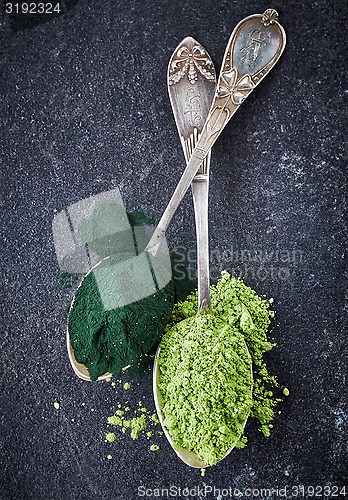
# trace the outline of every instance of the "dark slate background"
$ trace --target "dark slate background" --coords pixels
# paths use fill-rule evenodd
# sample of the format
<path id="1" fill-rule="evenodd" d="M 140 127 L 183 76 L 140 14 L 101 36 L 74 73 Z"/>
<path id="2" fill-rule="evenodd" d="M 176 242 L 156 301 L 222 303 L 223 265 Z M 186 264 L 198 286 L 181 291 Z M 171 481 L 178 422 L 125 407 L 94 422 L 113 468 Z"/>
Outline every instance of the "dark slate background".
<path id="1" fill-rule="evenodd" d="M 9 18 L 1 9 L 1 144 L 3 323 L 1 331 L 1 434 L 0 497 L 20 499 L 100 498 L 137 499 L 137 487 L 201 486 L 205 484 L 219 488 L 274 488 L 271 498 L 277 498 L 277 489 L 296 485 L 343 485 L 347 480 L 347 327 L 344 302 L 345 272 L 347 170 L 344 155 L 345 123 L 344 50 L 345 3 L 340 0 L 311 2 L 278 0 L 274 5 L 257 1 L 126 1 L 65 1 L 65 14 L 47 19 Z M 138 208 L 159 218 L 183 170 L 183 158 L 167 94 L 166 67 L 172 52 L 181 39 L 190 34 L 206 46 L 218 69 L 233 26 L 247 15 L 263 12 L 269 6 L 278 10 L 289 41 L 277 66 L 241 107 L 214 148 L 211 167 L 210 223 L 213 276 L 225 267 L 245 276 L 247 283 L 260 293 L 274 297 L 277 315 L 272 336 L 278 345 L 268 358 L 273 371 L 292 393 L 282 406 L 271 437 L 265 440 L 254 422 L 248 422 L 249 447 L 233 453 L 203 477 L 178 460 L 163 437 L 158 453 L 149 453 L 147 440 L 132 441 L 125 436 L 112 445 L 103 442 L 107 416 L 128 396 L 133 406 L 144 394 L 147 408 L 153 409 L 150 372 L 133 384 L 127 394 L 105 382 L 93 384 L 77 380 L 70 367 L 65 346 L 66 309 L 72 292 L 61 288 L 51 229 L 54 213 L 84 198 L 119 186 L 128 209 Z M 191 197 L 188 193 L 167 233 L 170 245 L 194 249 L 194 226 Z M 60 411 L 53 409 L 55 400 L 61 403 Z M 217 491 L 205 498 L 219 498 Z"/>

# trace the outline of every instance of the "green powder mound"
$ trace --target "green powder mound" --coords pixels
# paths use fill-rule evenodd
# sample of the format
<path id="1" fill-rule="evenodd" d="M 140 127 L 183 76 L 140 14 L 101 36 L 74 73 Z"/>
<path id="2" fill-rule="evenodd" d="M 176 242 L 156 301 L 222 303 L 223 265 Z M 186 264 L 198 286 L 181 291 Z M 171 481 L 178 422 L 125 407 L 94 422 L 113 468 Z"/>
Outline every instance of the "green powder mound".
<path id="1" fill-rule="evenodd" d="M 243 432 L 244 421 L 249 415 L 252 404 L 252 384 L 251 361 L 243 336 L 235 327 L 225 322 L 217 314 L 211 313 L 187 318 L 167 331 L 162 341 L 158 363 L 160 372 L 159 377 L 159 387 L 163 400 L 164 424 L 175 444 L 195 453 L 205 464 L 215 465 L 238 440 Z"/>
<path id="2" fill-rule="evenodd" d="M 183 300 L 196 286 L 188 279 L 182 254 L 170 256 L 173 272 L 172 279 L 167 285 L 170 262 L 156 264 L 156 289 L 146 294 L 146 298 L 135 301 L 131 304 L 119 307 L 103 303 L 102 296 L 105 290 L 110 298 L 120 296 L 120 303 L 124 299 L 124 295 L 133 293 L 126 286 L 120 287 L 120 283 L 126 283 L 130 272 L 129 267 L 124 274 L 120 273 L 118 283 L 112 281 L 108 282 L 108 273 L 104 274 L 102 281 L 103 290 L 98 289 L 99 282 L 94 273 L 88 274 L 76 292 L 73 306 L 69 313 L 68 324 L 71 345 L 74 350 L 76 360 L 86 366 L 93 381 L 109 370 L 115 377 L 121 374 L 122 368 L 129 367 L 127 372 L 130 376 L 142 372 L 150 367 L 159 341 L 169 318 L 174 301 Z M 154 224 L 154 219 L 138 209 L 126 214 L 123 208 L 111 201 L 95 207 L 90 217 L 80 222 L 78 229 L 80 239 L 101 258 L 111 256 L 107 262 L 118 263 L 134 260 L 134 253 L 142 252 L 149 238 L 147 225 Z M 140 274 L 135 266 L 132 275 L 139 281 L 138 290 L 142 290 L 141 278 L 145 284 L 149 282 L 148 272 L 142 260 Z M 78 276 L 65 273 L 61 278 L 62 284 L 72 286 Z M 162 257 L 156 256 L 156 262 Z"/>
<path id="3" fill-rule="evenodd" d="M 140 366 L 149 351 L 155 347 L 162 335 L 171 313 L 174 301 L 174 286 L 172 280 L 160 290 L 138 301 L 123 306 L 108 310 L 104 307 L 94 273 L 90 272 L 84 279 L 82 285 L 78 288 L 73 305 L 68 318 L 68 326 L 71 344 L 77 361 L 84 364 L 88 369 L 91 379 L 95 380 L 101 375 L 109 371 L 115 376 L 122 374 L 122 369 L 131 364 L 134 368 Z"/>
<path id="4" fill-rule="evenodd" d="M 268 436 L 270 432 L 270 424 L 274 417 L 274 408 L 282 399 L 274 397 L 273 390 L 279 386 L 276 377 L 270 375 L 263 357 L 266 352 L 271 350 L 274 345 L 267 339 L 267 334 L 274 312 L 270 309 L 272 301 L 259 296 L 240 279 L 231 278 L 228 272 L 224 271 L 221 278 L 216 285 L 211 285 L 211 310 L 222 320 L 243 335 L 252 359 L 254 376 L 253 401 L 251 416 L 256 418 L 261 423 L 261 431 Z M 195 315 L 198 307 L 197 291 L 188 296 L 186 300 L 175 305 L 168 328 L 185 319 Z M 243 442 L 237 446 L 244 446 Z"/>

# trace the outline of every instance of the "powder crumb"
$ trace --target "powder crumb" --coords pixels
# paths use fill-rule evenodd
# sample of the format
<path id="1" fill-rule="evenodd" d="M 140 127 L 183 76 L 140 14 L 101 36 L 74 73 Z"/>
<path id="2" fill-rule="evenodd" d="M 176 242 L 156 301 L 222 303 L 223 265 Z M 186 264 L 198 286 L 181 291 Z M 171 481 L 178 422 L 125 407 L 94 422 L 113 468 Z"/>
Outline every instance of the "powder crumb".
<path id="1" fill-rule="evenodd" d="M 114 382 L 112 382 L 111 385 L 112 387 L 116 387 L 116 383 Z"/>
<path id="2" fill-rule="evenodd" d="M 204 477 L 206 473 L 206 469 L 205 468 L 201 468 L 200 471 L 201 476 Z"/>
<path id="3" fill-rule="evenodd" d="M 111 416 L 106 420 L 108 420 L 108 424 L 111 425 L 118 426 L 122 426 L 123 424 L 123 419 L 118 416 Z"/>
<path id="4" fill-rule="evenodd" d="M 150 432 L 147 432 L 147 437 L 149 438 L 153 436 L 153 432 L 152 431 L 148 431 Z"/>
<path id="5" fill-rule="evenodd" d="M 124 415 L 124 411 L 122 410 L 118 410 L 114 413 L 119 416 L 123 416 Z"/>
<path id="6" fill-rule="evenodd" d="M 131 386 L 132 385 L 128 382 L 126 382 L 123 387 L 124 387 L 125 390 L 129 390 Z"/>
<path id="7" fill-rule="evenodd" d="M 93 408 L 91 408 L 90 411 L 93 412 L 96 410 Z"/>
<path id="8" fill-rule="evenodd" d="M 152 414 L 150 418 L 151 418 L 151 419 L 155 424 L 159 424 L 159 420 L 157 414 L 155 413 L 153 414 Z"/>
<path id="9" fill-rule="evenodd" d="M 81 405 L 81 406 L 85 406 L 86 403 L 83 402 Z"/>
<path id="10" fill-rule="evenodd" d="M 152 444 L 149 448 L 150 451 L 157 451 L 159 450 L 159 446 L 156 444 Z"/>
<path id="11" fill-rule="evenodd" d="M 112 455 L 110 453 L 108 456 L 107 454 L 107 459 L 110 460 L 112 459 Z"/>
<path id="12" fill-rule="evenodd" d="M 269 437 L 270 435 L 270 426 L 268 425 L 263 425 L 262 424 L 261 429 L 262 432 L 265 437 Z"/>
<path id="13" fill-rule="evenodd" d="M 116 435 L 114 433 L 110 432 L 108 433 L 106 433 L 105 438 L 106 441 L 111 443 L 115 441 L 116 439 Z"/>
<path id="14" fill-rule="evenodd" d="M 122 431 L 124 434 L 128 428 L 131 432 L 130 435 L 133 440 L 138 439 L 139 435 L 140 435 L 141 431 L 145 430 L 147 426 L 146 416 L 144 414 L 139 417 L 135 417 L 130 419 L 126 419 L 122 416 L 116 415 L 108 417 L 108 424 L 122 427 Z"/>
<path id="15" fill-rule="evenodd" d="M 288 388 L 285 387 L 283 390 L 284 397 L 285 396 L 289 396 L 290 392 Z"/>
<path id="16" fill-rule="evenodd" d="M 130 409 L 131 408 L 127 406 L 124 410 L 126 412 L 128 412 Z"/>
<path id="17" fill-rule="evenodd" d="M 60 409 L 60 405 L 59 402 L 55 401 L 57 402 L 54 402 L 54 408 L 58 410 Z"/>
<path id="18" fill-rule="evenodd" d="M 109 377 L 105 379 L 107 381 L 105 382 L 109 382 L 107 383 L 111 382 L 111 377 Z"/>

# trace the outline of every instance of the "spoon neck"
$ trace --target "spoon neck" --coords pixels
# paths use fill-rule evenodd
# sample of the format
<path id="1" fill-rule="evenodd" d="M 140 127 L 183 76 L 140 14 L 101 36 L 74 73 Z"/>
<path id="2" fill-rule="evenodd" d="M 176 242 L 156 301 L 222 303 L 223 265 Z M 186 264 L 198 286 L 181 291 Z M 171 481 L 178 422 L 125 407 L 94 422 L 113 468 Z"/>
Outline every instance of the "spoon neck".
<path id="1" fill-rule="evenodd" d="M 197 261 L 198 283 L 198 300 L 199 310 L 210 309 L 210 278 L 209 255 L 209 243 L 208 220 L 208 203 L 209 181 L 209 161 L 208 163 L 206 176 L 200 175 L 195 177 L 192 183 L 192 191 L 194 204 L 197 246 Z"/>

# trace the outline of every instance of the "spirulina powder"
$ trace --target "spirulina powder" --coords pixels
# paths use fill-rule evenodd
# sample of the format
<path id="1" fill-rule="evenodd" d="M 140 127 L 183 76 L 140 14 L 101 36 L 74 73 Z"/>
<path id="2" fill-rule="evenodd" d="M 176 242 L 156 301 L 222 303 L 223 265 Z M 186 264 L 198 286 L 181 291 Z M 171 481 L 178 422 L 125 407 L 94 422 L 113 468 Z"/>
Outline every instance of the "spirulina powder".
<path id="1" fill-rule="evenodd" d="M 278 387 L 277 379 L 269 374 L 262 356 L 274 346 L 267 338 L 267 332 L 274 313 L 270 308 L 272 301 L 260 297 L 241 280 L 232 278 L 227 272 L 223 272 L 221 278 L 216 286 L 211 286 L 211 313 L 197 315 L 198 300 L 196 292 L 188 296 L 186 300 L 175 305 L 171 322 L 168 326 L 163 341 L 159 359 L 160 373 L 160 390 L 163 397 L 163 408 L 164 424 L 176 445 L 195 452 L 205 463 L 212 465 L 222 458 L 231 446 L 244 447 L 247 439 L 243 434 L 243 422 L 248 415 L 257 419 L 265 436 L 270 434 L 275 406 L 281 399 L 274 396 L 273 389 Z M 252 383 L 250 371 L 251 362 L 255 378 Z"/>
<path id="2" fill-rule="evenodd" d="M 116 376 L 122 373 L 122 369 L 130 365 L 134 368 L 139 368 L 145 360 L 145 356 L 156 344 L 160 338 L 169 319 L 174 300 L 174 286 L 171 280 L 167 286 L 142 300 L 109 310 L 105 310 L 93 271 L 85 277 L 82 285 L 76 292 L 73 307 L 69 314 L 68 324 L 70 340 L 73 347 L 76 360 L 86 366 L 92 380 L 96 380 L 100 375 L 109 372 Z"/>

